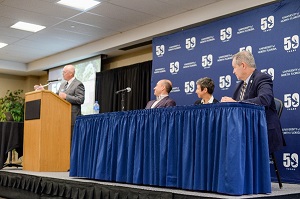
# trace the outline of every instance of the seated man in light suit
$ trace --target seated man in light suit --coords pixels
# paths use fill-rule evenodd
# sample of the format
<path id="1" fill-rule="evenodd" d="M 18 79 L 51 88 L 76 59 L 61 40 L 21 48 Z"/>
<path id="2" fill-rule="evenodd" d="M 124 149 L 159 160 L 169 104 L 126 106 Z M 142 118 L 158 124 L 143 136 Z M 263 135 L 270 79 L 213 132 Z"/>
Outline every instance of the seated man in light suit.
<path id="1" fill-rule="evenodd" d="M 146 108 L 146 109 L 155 108 L 160 108 L 165 107 L 176 106 L 176 102 L 172 99 L 169 96 L 169 94 L 172 89 L 172 84 L 170 80 L 164 79 L 159 81 L 158 81 L 156 86 L 154 89 L 154 95 L 156 96 L 156 100 L 152 100 L 147 103 Z"/>
<path id="2" fill-rule="evenodd" d="M 201 104 L 218 103 L 219 101 L 213 97 L 213 94 L 215 86 L 213 81 L 211 78 L 205 77 L 200 79 L 196 81 L 197 88 L 196 92 L 198 96 L 198 98 L 201 98 L 201 100 L 197 100 L 194 104 L 196 104 L 194 105 Z"/>
<path id="3" fill-rule="evenodd" d="M 73 129 L 75 122 L 77 116 L 81 115 L 81 106 L 84 102 L 85 96 L 85 88 L 82 82 L 75 78 L 75 69 L 73 65 L 66 65 L 63 69 L 63 77 L 65 81 L 61 84 L 59 89 L 57 93 L 61 98 L 66 100 L 67 101 L 72 104 L 71 111 L 71 132 L 73 132 Z"/>

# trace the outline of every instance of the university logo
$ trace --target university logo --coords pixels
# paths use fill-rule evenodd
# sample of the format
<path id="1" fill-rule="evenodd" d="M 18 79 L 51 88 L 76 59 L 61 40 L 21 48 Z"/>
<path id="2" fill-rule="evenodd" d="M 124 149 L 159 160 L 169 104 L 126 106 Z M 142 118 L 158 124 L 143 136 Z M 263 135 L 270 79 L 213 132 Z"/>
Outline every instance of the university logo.
<path id="1" fill-rule="evenodd" d="M 185 82 L 185 93 L 188 94 L 193 94 L 195 91 L 195 82 L 193 81 L 187 81 L 189 82 Z"/>
<path id="2" fill-rule="evenodd" d="M 229 75 L 225 75 L 227 76 L 220 76 L 219 79 L 219 86 L 221 89 L 222 90 L 228 90 L 230 88 L 231 84 L 231 76 Z"/>
<path id="3" fill-rule="evenodd" d="M 298 154 L 296 153 L 283 153 L 283 166 L 289 170 L 296 170 L 294 169 L 298 168 L 298 162 L 299 164 L 298 160 L 299 162 Z"/>
<path id="4" fill-rule="evenodd" d="M 196 46 L 196 38 L 194 37 L 190 37 L 192 38 L 187 38 L 186 41 L 186 45 L 185 46 L 187 50 L 193 50 Z"/>
<path id="5" fill-rule="evenodd" d="M 261 30 L 265 32 L 272 31 L 270 30 L 274 27 L 275 23 L 274 16 L 271 16 L 267 17 L 261 18 Z"/>
<path id="6" fill-rule="evenodd" d="M 242 47 L 238 50 L 241 52 L 242 51 L 247 51 L 252 53 L 252 46 L 248 46 L 244 47 Z"/>
<path id="7" fill-rule="evenodd" d="M 232 36 L 232 29 L 233 28 L 229 27 L 225 29 L 221 29 L 220 32 L 220 39 L 222 42 L 226 42 L 229 41 L 229 40 Z"/>
<path id="8" fill-rule="evenodd" d="M 210 68 L 212 66 L 213 62 L 213 55 L 209 54 L 210 55 L 206 55 L 202 56 L 202 67 L 205 68 Z"/>
<path id="9" fill-rule="evenodd" d="M 261 69 L 261 72 L 267 74 L 269 74 L 272 78 L 272 80 L 274 80 L 275 72 L 274 68 L 270 68 L 266 69 Z"/>
<path id="10" fill-rule="evenodd" d="M 284 107 L 288 110 L 296 110 L 296 109 L 299 105 L 299 93 L 294 93 L 292 94 L 285 94 L 284 97 Z"/>
<path id="11" fill-rule="evenodd" d="M 156 46 L 156 54 L 158 57 L 162 57 L 164 55 L 165 51 L 165 46 L 163 45 L 158 45 L 160 46 Z"/>
<path id="12" fill-rule="evenodd" d="M 284 49 L 288 52 L 295 52 L 296 50 L 299 46 L 299 36 L 297 35 L 295 35 L 291 37 L 285 37 L 284 40 Z"/>
<path id="13" fill-rule="evenodd" d="M 177 74 L 179 71 L 179 67 L 180 65 L 178 61 L 174 61 L 176 62 L 171 62 L 170 65 L 170 73 L 173 74 Z"/>

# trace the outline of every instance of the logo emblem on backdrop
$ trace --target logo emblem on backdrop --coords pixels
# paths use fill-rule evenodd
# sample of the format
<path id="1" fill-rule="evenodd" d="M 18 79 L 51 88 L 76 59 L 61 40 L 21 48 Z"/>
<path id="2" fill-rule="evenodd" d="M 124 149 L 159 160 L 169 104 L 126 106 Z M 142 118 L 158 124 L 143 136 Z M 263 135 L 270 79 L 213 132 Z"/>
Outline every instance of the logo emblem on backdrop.
<path id="1" fill-rule="evenodd" d="M 295 35 L 291 37 L 285 37 L 284 40 L 284 49 L 288 52 L 295 52 L 296 50 L 299 46 L 299 36 L 297 35 Z"/>
<path id="2" fill-rule="evenodd" d="M 202 67 L 206 69 L 206 68 L 210 68 L 212 66 L 213 62 L 213 55 L 209 54 L 210 55 L 203 55 L 202 58 Z"/>
<path id="3" fill-rule="evenodd" d="M 299 105 L 299 93 L 294 93 L 292 94 L 285 94 L 284 97 L 284 107 L 288 110 L 296 110 L 296 109 Z"/>
<path id="4" fill-rule="evenodd" d="M 244 47 L 242 47 L 238 50 L 241 52 L 242 51 L 247 51 L 252 53 L 252 46 L 248 46 Z"/>
<path id="5" fill-rule="evenodd" d="M 185 93 L 188 94 L 193 94 L 195 91 L 195 82 L 193 81 L 188 81 L 190 82 L 185 82 Z"/>
<path id="6" fill-rule="evenodd" d="M 186 41 L 186 45 L 185 45 L 187 50 L 193 50 L 196 46 L 196 38 L 194 37 L 190 37 L 192 38 L 187 38 Z"/>
<path id="7" fill-rule="evenodd" d="M 220 39 L 222 42 L 226 42 L 229 41 L 232 36 L 232 29 L 233 28 L 229 27 L 225 29 L 221 29 L 220 32 Z"/>
<path id="8" fill-rule="evenodd" d="M 179 62 L 177 61 L 173 62 L 171 62 L 170 65 L 170 73 L 173 74 L 177 74 L 179 71 Z"/>
<path id="9" fill-rule="evenodd" d="M 219 86 L 221 89 L 222 90 L 228 90 L 230 88 L 231 84 L 231 76 L 229 75 L 225 75 L 227 76 L 220 76 L 219 79 Z"/>
<path id="10" fill-rule="evenodd" d="M 298 154 L 296 153 L 283 153 L 283 166 L 289 170 L 296 170 L 294 169 L 298 168 L 299 160 Z"/>
<path id="11" fill-rule="evenodd" d="M 165 51 L 165 46 L 163 45 L 158 45 L 160 46 L 156 46 L 156 54 L 158 57 L 162 57 L 164 55 Z"/>
<path id="12" fill-rule="evenodd" d="M 274 68 L 270 68 L 266 69 L 261 69 L 261 72 L 267 74 L 269 74 L 272 78 L 272 80 L 274 80 L 275 72 Z"/>
<path id="13" fill-rule="evenodd" d="M 275 24 L 274 16 L 270 15 L 272 16 L 261 18 L 261 29 L 264 33 L 265 32 L 271 31 Z"/>

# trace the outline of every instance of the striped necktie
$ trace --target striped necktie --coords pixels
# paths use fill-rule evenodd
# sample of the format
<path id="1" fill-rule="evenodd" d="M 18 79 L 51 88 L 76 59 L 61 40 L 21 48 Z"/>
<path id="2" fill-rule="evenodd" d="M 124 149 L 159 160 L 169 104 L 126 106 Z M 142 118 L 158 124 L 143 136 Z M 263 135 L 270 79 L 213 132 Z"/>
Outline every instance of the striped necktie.
<path id="1" fill-rule="evenodd" d="M 246 90 L 247 84 L 245 81 L 244 83 L 241 90 L 240 95 L 240 101 L 242 101 L 244 99 L 244 95 Z"/>

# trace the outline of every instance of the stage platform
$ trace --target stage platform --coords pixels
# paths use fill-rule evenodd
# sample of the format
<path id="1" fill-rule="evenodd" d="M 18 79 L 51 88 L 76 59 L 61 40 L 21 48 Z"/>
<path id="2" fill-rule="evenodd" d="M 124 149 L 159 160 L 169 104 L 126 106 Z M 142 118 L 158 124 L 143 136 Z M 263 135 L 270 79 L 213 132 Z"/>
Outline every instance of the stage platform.
<path id="1" fill-rule="evenodd" d="M 189 199 L 208 199 L 215 198 L 219 199 L 244 198 L 296 199 L 300 198 L 300 184 L 290 184 L 284 183 L 282 189 L 279 189 L 278 183 L 272 183 L 272 194 L 245 195 L 241 196 L 232 196 L 214 193 L 200 192 L 176 189 L 146 186 L 99 181 L 86 179 L 82 179 L 70 177 L 68 172 L 37 172 L 23 171 L 22 168 L 5 168 L 0 171 L 0 198 L 26 199 L 45 198 L 55 198 L 60 199 L 64 198 L 85 199 L 132 199 L 155 199 Z"/>

